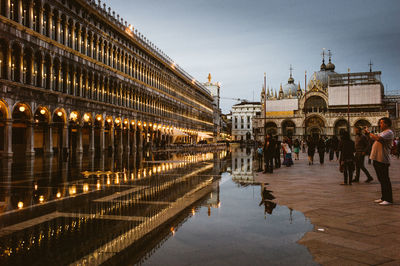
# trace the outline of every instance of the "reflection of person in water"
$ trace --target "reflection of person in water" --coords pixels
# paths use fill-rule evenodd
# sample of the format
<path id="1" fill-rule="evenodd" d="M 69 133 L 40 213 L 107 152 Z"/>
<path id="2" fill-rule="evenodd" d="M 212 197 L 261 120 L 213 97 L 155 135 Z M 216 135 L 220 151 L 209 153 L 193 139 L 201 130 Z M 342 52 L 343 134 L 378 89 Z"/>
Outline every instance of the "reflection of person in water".
<path id="1" fill-rule="evenodd" d="M 261 184 L 261 194 L 262 198 L 260 203 L 259 205 L 260 207 L 263 203 L 265 208 L 264 212 L 270 214 L 272 214 L 273 209 L 276 207 L 276 203 L 271 200 L 274 200 L 276 198 L 270 193 L 273 191 L 267 190 L 266 184 Z"/>

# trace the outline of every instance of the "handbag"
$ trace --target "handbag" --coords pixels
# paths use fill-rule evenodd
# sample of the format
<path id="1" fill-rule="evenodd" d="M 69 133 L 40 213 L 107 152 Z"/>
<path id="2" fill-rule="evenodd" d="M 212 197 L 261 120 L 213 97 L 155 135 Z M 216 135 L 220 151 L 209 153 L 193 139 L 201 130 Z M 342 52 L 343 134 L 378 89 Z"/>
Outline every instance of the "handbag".
<path id="1" fill-rule="evenodd" d="M 344 171 L 344 161 L 340 161 L 339 166 L 339 170 L 342 174 Z"/>

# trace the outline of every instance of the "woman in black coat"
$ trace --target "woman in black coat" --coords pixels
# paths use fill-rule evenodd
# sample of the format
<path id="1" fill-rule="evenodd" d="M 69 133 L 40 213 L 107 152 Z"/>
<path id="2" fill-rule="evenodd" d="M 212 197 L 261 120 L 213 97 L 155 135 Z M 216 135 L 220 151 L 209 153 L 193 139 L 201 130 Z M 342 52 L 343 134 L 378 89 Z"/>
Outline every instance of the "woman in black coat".
<path id="1" fill-rule="evenodd" d="M 308 152 L 307 150 L 308 155 L 309 165 L 313 164 L 313 160 L 315 152 L 316 145 L 312 137 L 310 136 L 308 136 L 307 141 Z"/>
<path id="2" fill-rule="evenodd" d="M 342 133 L 341 140 L 339 145 L 340 155 L 340 160 L 339 160 L 341 168 L 343 168 L 344 182 L 340 184 L 342 185 L 350 185 L 352 184 L 352 180 L 354 169 L 354 163 L 355 143 L 350 138 L 349 132 L 346 131 Z"/>

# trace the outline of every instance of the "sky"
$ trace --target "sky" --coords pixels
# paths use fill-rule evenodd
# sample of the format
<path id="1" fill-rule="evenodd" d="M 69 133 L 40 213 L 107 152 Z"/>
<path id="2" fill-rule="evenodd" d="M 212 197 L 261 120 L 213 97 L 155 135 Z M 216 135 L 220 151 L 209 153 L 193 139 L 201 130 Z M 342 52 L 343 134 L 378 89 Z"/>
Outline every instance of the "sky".
<path id="1" fill-rule="evenodd" d="M 305 70 L 308 78 L 321 67 L 323 47 L 332 51 L 332 61 L 336 67 L 335 72 L 346 73 L 348 68 L 353 72 L 369 71 L 369 61 L 373 62 L 372 71 L 382 71 L 382 82 L 385 87 L 386 94 L 400 94 L 400 0 L 309 0 L 305 1 L 289 0 L 152 0 L 143 1 L 131 0 L 107 0 L 106 4 L 148 39 L 162 50 L 188 73 L 201 82 L 207 82 L 208 72 L 212 75 L 212 82 L 221 82 L 221 108 L 223 113 L 228 113 L 233 105 L 239 102 L 229 98 L 236 98 L 259 101 L 265 72 L 267 76 L 267 86 L 279 91 L 280 84 L 286 84 L 289 77 L 289 69 L 292 64 L 295 83 L 299 82 L 304 90 Z"/>

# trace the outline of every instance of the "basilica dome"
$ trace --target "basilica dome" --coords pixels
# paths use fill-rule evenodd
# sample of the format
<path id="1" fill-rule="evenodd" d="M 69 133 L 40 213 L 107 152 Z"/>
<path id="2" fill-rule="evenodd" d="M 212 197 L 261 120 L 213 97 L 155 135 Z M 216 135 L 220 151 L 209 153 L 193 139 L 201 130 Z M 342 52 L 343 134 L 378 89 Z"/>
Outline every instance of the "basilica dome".
<path id="1" fill-rule="evenodd" d="M 282 86 L 282 89 L 285 97 L 297 97 L 297 87 L 294 83 L 294 80 L 292 76 L 290 76 L 289 80 L 288 78 L 288 83 Z"/>

